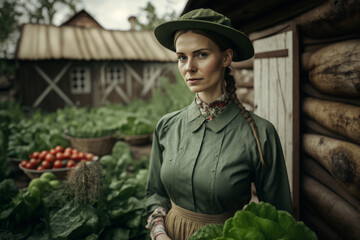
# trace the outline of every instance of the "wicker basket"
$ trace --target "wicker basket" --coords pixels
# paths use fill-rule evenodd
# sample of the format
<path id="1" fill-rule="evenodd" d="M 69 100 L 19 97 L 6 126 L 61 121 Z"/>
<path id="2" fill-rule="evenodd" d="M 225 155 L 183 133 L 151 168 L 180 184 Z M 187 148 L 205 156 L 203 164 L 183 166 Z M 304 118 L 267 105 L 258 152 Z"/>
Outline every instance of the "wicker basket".
<path id="1" fill-rule="evenodd" d="M 123 138 L 125 142 L 131 145 L 136 145 L 134 146 L 150 144 L 152 141 L 153 134 L 145 134 L 143 135 L 136 135 L 132 136 L 128 135 L 124 135 Z"/>
<path id="2" fill-rule="evenodd" d="M 57 178 L 59 180 L 65 180 L 70 172 L 74 169 L 72 168 L 66 168 L 50 169 L 46 169 L 42 171 L 39 171 L 35 169 L 27 169 L 22 167 L 20 163 L 19 162 L 18 167 L 31 179 L 37 178 L 39 177 L 45 172 L 50 172 L 54 174 Z M 96 161 L 100 159 L 99 158 L 98 156 L 94 156 L 93 160 L 85 163 L 87 164 L 91 164 L 92 161 Z M 65 161 L 67 161 L 66 159 Z"/>
<path id="3" fill-rule="evenodd" d="M 70 168 L 49 169 L 47 169 L 42 171 L 38 171 L 35 169 L 29 169 L 23 168 L 19 163 L 19 168 L 31 179 L 37 178 L 41 176 L 42 173 L 47 172 L 51 172 L 56 176 L 58 180 L 62 180 L 66 179 L 67 175 L 72 169 Z"/>
<path id="4" fill-rule="evenodd" d="M 79 151 L 92 153 L 95 155 L 100 157 L 104 155 L 110 154 L 114 145 L 116 142 L 116 138 L 111 135 L 102 137 L 94 138 L 78 138 L 70 136 L 66 134 L 65 133 L 65 138 L 68 139 L 69 143 L 71 147 L 79 150 Z"/>

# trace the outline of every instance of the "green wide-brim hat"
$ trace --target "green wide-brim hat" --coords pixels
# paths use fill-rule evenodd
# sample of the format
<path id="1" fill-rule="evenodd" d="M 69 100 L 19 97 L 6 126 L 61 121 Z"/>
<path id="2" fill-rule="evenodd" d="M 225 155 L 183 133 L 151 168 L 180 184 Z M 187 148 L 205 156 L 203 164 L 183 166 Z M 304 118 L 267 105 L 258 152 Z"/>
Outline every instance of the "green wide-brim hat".
<path id="1" fill-rule="evenodd" d="M 241 61 L 253 57 L 254 53 L 254 49 L 252 44 L 248 37 L 242 32 L 232 27 L 230 19 L 221 14 L 210 9 L 195 9 L 183 15 L 177 20 L 171 21 L 161 24 L 155 28 L 154 32 L 155 36 L 161 45 L 175 52 L 176 50 L 174 44 L 174 35 L 178 30 L 189 29 L 199 29 L 211 31 L 226 38 L 232 45 L 231 47 L 234 51 L 233 61 Z"/>

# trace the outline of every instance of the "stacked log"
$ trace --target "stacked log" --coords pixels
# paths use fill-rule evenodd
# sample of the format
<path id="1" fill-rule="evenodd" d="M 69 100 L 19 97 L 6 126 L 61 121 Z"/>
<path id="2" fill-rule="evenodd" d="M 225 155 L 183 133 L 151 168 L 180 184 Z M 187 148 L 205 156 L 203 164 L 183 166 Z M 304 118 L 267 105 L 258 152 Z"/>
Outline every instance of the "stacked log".
<path id="1" fill-rule="evenodd" d="M 337 182 L 348 192 L 360 200 L 360 146 L 346 141 L 342 141 L 316 134 L 303 134 L 303 142 L 304 152 L 314 159 L 328 171 Z"/>
<path id="2" fill-rule="evenodd" d="M 317 51 L 311 56 L 309 66 L 310 67 L 309 78 L 312 84 L 318 89 L 325 94 L 336 96 L 356 97 L 360 97 L 360 39 L 352 39 L 354 40 L 343 41 L 324 47 Z"/>
<path id="3" fill-rule="evenodd" d="M 316 38 L 323 38 L 336 37 L 355 33 L 359 31 L 360 19 L 360 0 L 329 0 L 292 20 L 296 24 L 300 27 L 301 32 L 305 35 L 309 37 Z"/>
<path id="4" fill-rule="evenodd" d="M 253 57 L 252 59 L 238 63 L 233 63 L 234 75 L 236 83 L 237 90 L 236 93 L 240 101 L 248 111 L 254 111 L 254 82 L 253 61 Z"/>
<path id="5" fill-rule="evenodd" d="M 322 40 L 303 40 L 304 45 L 301 62 L 302 66 L 301 84 L 302 88 L 302 133 L 302 143 L 303 151 L 301 172 L 302 176 L 301 189 L 302 193 L 301 206 L 301 219 L 318 234 L 319 239 L 360 239 L 360 89 L 360 39 L 352 35 L 348 37 L 344 36 L 335 40 L 341 34 L 349 33 L 353 29 L 359 29 L 360 21 L 359 9 L 360 5 L 358 0 L 350 0 L 348 1 L 329 1 L 321 6 L 295 19 L 304 34 L 314 37 L 323 38 Z M 334 17 L 336 7 L 343 11 Z M 334 6 L 335 2 L 344 6 Z M 326 37 L 330 38 L 328 42 L 324 41 Z M 312 43 L 306 47 L 306 42 Z M 310 20 L 305 19 L 310 16 Z"/>
<path id="6" fill-rule="evenodd" d="M 347 104 L 339 102 L 323 100 L 309 97 L 305 97 L 303 101 L 303 110 L 304 114 L 330 131 L 343 137 L 343 138 L 347 138 L 355 143 L 360 144 L 360 106 L 356 106 L 351 104 Z"/>

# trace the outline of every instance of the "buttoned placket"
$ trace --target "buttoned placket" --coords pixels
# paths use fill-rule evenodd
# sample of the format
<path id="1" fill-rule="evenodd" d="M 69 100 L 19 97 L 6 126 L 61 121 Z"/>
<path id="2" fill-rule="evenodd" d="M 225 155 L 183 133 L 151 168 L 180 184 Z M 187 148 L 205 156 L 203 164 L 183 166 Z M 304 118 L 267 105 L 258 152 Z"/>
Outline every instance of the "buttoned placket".
<path id="1" fill-rule="evenodd" d="M 179 174 L 179 165 L 175 163 L 173 170 L 173 179 L 182 179 L 184 188 L 188 186 L 187 180 L 190 179 L 193 191 L 189 192 L 193 205 L 183 206 L 190 210 L 197 211 L 195 196 L 194 184 L 195 169 L 203 143 L 204 143 L 205 132 L 207 131 L 211 132 L 212 145 L 213 144 L 217 146 L 211 149 L 211 161 L 207 161 L 208 165 L 207 174 L 210 176 L 204 176 L 207 180 L 207 190 L 204 192 L 211 195 L 207 199 L 211 199 L 211 203 L 205 205 L 212 209 L 214 205 L 214 194 L 216 175 L 216 170 L 218 162 L 220 158 L 220 152 L 222 145 L 226 125 L 236 116 L 237 112 L 228 111 L 231 109 L 225 109 L 225 118 L 218 122 L 216 117 L 214 120 L 208 121 L 203 117 L 201 117 L 198 109 L 195 103 L 193 105 L 189 106 L 187 118 L 186 122 L 188 123 L 189 130 L 186 134 L 185 141 L 178 146 L 178 156 L 186 161 L 186 165 L 181 164 L 181 171 L 184 175 L 176 177 L 174 176 Z M 191 147 L 191 151 L 187 151 L 187 147 Z M 204 158 L 200 159 L 203 163 Z"/>
<path id="2" fill-rule="evenodd" d="M 209 169 L 209 187 L 208 192 L 211 196 L 211 198 L 210 209 L 214 209 L 214 198 L 215 194 L 214 190 L 215 186 L 217 171 L 216 172 L 218 163 L 220 160 L 221 150 L 224 137 L 225 129 L 221 131 L 217 132 L 213 132 L 212 131 L 211 129 L 207 128 L 207 131 L 211 131 L 213 134 L 216 134 L 215 140 L 216 144 L 215 145 L 216 147 L 215 152 L 210 162 Z"/>

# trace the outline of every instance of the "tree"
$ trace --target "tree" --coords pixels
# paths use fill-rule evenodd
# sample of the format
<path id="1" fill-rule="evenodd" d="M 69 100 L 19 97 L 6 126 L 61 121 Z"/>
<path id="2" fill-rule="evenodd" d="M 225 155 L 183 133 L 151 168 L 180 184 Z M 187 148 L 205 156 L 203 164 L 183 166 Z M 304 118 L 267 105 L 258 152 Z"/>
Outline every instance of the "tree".
<path id="1" fill-rule="evenodd" d="M 3 0 L 2 5 L 0 2 L 0 58 L 11 58 L 15 48 L 16 42 L 20 35 L 21 24 L 30 23 L 53 24 L 54 17 L 61 8 L 69 8 L 74 14 L 76 11 L 76 7 L 82 0 Z"/>
<path id="2" fill-rule="evenodd" d="M 18 22 L 21 15 L 21 14 L 16 8 L 16 4 L 17 4 L 15 0 L 5 0 L 2 5 L 2 7 L 0 4 L 0 57 L 6 57 L 9 43 L 10 43 L 16 40 L 16 36 L 15 32 L 18 28 Z"/>
<path id="3" fill-rule="evenodd" d="M 35 23 L 49 24 L 53 24 L 54 17 L 59 9 L 63 7 L 69 8 L 73 13 L 76 13 L 76 6 L 82 1 L 80 0 L 25 0 L 21 0 L 18 4 L 22 11 L 28 19 L 27 23 L 28 22 Z"/>
<path id="4" fill-rule="evenodd" d="M 142 30 L 153 30 L 158 25 L 168 21 L 173 20 L 177 17 L 175 10 L 169 13 L 165 13 L 163 16 L 159 17 L 156 12 L 154 5 L 151 4 L 151 2 L 148 2 L 146 7 L 142 8 L 141 9 L 142 13 L 145 14 L 147 21 L 147 23 L 145 23 L 137 22 L 137 24 L 140 28 Z"/>

